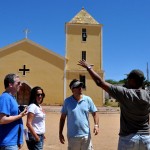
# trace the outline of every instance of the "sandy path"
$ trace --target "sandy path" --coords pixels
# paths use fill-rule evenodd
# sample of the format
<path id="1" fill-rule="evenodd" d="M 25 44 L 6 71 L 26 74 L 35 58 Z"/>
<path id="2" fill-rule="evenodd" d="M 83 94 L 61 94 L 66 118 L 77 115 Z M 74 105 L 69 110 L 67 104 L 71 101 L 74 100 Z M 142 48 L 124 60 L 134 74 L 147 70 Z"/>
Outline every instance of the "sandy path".
<path id="1" fill-rule="evenodd" d="M 99 114 L 100 122 L 100 131 L 98 135 L 96 136 L 93 135 L 93 132 L 92 135 L 92 140 L 94 148 L 94 150 L 116 150 L 117 148 L 118 139 L 119 123 L 119 114 L 113 114 L 109 113 L 111 114 Z M 66 143 L 64 145 L 59 142 L 58 133 L 59 123 L 60 113 L 58 112 L 46 112 L 46 140 L 44 146 L 44 150 L 67 150 L 67 146 L 66 129 L 66 124 L 64 130 L 64 135 L 66 139 Z M 93 119 L 91 115 L 90 114 L 91 130 L 92 132 L 93 127 Z M 21 150 L 27 150 L 26 144 L 25 142 Z M 24 119 L 24 123 L 25 125 L 26 118 L 25 116 Z"/>

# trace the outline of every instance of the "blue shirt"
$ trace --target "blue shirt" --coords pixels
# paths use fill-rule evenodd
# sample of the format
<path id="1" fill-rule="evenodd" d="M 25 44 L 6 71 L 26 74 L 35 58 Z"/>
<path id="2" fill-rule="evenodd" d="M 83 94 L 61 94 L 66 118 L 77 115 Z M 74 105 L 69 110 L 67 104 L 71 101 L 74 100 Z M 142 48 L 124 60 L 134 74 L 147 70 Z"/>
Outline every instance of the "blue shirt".
<path id="1" fill-rule="evenodd" d="M 61 112 L 67 115 L 67 136 L 70 137 L 81 137 L 86 136 L 90 134 L 89 116 L 89 112 L 96 112 L 97 110 L 97 109 L 92 100 L 89 96 L 87 96 L 83 95 L 82 99 L 78 102 L 79 101 L 75 100 L 73 96 L 71 96 L 66 99 L 65 98 L 64 104 L 62 108 Z"/>
<path id="2" fill-rule="evenodd" d="M 0 124 L 0 146 L 11 146 L 21 144 L 23 143 L 23 124 L 22 119 L 19 119 L 15 121 L 7 124 Z M 18 115 L 19 111 L 17 102 L 15 98 L 11 95 L 5 92 L 0 96 L 0 113 L 3 113 L 7 115 L 8 116 L 13 116 Z"/>

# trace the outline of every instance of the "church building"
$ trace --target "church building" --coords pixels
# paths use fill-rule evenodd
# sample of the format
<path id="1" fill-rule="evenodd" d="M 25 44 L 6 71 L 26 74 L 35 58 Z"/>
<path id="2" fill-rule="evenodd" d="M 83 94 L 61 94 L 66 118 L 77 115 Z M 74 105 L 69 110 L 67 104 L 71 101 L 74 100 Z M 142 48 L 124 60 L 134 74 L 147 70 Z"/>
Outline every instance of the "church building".
<path id="1" fill-rule="evenodd" d="M 43 105 L 62 105 L 65 98 L 71 95 L 72 93 L 69 87 L 69 83 L 74 79 L 78 79 L 84 83 L 83 90 L 83 94 L 90 96 L 93 100 L 96 106 L 102 106 L 104 102 L 104 91 L 98 87 L 96 85 L 88 73 L 87 70 L 78 65 L 78 60 L 83 59 L 94 65 L 93 67 L 96 72 L 104 79 L 104 73 L 102 69 L 102 25 L 97 22 L 83 7 L 80 12 L 74 16 L 75 17 L 65 24 L 65 34 L 66 40 L 65 57 L 61 56 L 42 46 L 26 38 L 6 46 L 0 49 L 0 68 L 1 72 L 0 77 L 0 92 L 2 93 L 4 90 L 4 86 L 3 81 L 6 74 L 11 73 L 15 73 L 19 75 L 22 82 L 22 86 L 16 96 L 19 104 L 21 105 L 28 104 L 30 94 L 30 90 L 35 86 L 41 86 L 46 94 Z"/>

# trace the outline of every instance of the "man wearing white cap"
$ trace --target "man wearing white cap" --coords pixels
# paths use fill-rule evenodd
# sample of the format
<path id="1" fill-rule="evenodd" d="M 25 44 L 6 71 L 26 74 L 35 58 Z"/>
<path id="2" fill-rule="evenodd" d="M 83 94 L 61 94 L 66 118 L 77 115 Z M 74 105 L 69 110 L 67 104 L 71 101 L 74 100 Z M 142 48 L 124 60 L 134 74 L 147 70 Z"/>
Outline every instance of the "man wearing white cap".
<path id="1" fill-rule="evenodd" d="M 73 95 L 65 99 L 61 112 L 60 122 L 59 131 L 59 138 L 61 143 L 64 144 L 65 142 L 65 140 L 63 134 L 63 130 L 65 122 L 66 116 L 67 118 L 67 130 L 68 146 L 68 150 L 93 150 L 93 146 L 92 146 L 90 129 L 89 120 L 89 112 L 91 112 L 94 120 L 94 127 L 93 131 L 95 135 L 97 135 L 99 131 L 99 118 L 97 114 L 97 109 L 92 100 L 90 97 L 82 94 L 82 89 L 83 83 L 76 79 L 75 79 L 71 81 L 69 86 L 72 91 Z"/>

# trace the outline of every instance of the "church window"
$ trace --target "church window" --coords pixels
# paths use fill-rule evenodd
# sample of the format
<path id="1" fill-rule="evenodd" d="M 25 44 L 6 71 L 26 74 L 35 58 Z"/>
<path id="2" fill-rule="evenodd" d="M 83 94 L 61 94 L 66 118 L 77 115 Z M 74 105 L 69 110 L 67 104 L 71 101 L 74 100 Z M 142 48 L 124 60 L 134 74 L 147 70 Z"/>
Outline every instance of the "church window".
<path id="1" fill-rule="evenodd" d="M 82 61 L 83 59 L 86 60 L 86 51 L 82 51 Z"/>
<path id="2" fill-rule="evenodd" d="M 83 87 L 81 88 L 85 89 L 86 87 L 85 79 L 86 81 L 86 79 L 84 75 L 80 75 L 80 82 L 84 83 L 83 84 Z"/>
<path id="3" fill-rule="evenodd" d="M 82 30 L 82 41 L 86 41 L 87 36 L 86 29 L 84 27 Z"/>

